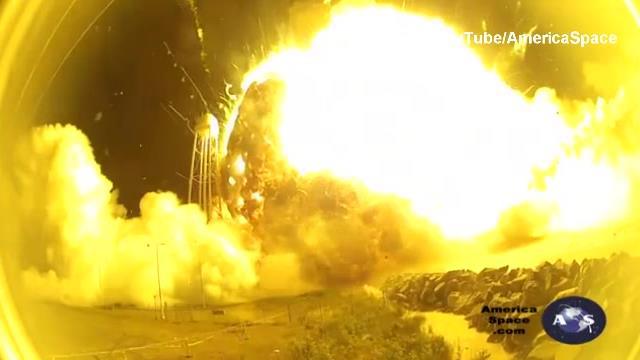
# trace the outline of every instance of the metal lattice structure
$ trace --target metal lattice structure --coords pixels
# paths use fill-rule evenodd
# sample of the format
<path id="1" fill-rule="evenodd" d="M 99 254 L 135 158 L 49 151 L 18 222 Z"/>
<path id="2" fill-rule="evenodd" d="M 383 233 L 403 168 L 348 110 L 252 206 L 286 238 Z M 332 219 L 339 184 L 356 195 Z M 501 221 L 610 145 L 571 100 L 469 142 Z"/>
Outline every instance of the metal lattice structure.
<path id="1" fill-rule="evenodd" d="M 220 214 L 221 210 L 221 190 L 219 181 L 220 177 L 220 173 L 219 144 L 218 140 L 219 131 L 218 120 L 210 113 L 203 116 L 196 126 L 194 133 L 194 139 L 190 169 L 188 195 L 188 203 L 194 202 L 200 205 L 207 216 L 208 221 Z"/>

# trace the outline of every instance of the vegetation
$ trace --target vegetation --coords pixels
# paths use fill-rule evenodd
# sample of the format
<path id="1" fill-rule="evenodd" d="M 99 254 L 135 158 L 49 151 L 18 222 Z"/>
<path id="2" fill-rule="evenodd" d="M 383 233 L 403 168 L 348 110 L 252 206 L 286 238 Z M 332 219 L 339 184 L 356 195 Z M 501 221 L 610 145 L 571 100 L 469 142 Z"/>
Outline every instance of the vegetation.
<path id="1" fill-rule="evenodd" d="M 488 360 L 491 358 L 491 354 L 486 350 L 483 350 L 479 352 L 473 357 L 473 360 Z"/>
<path id="2" fill-rule="evenodd" d="M 346 300 L 330 307 L 320 307 L 307 313 L 302 320 L 305 329 L 304 334 L 291 342 L 290 348 L 293 359 L 318 360 L 348 359 L 352 360 L 367 359 L 394 359 L 411 360 L 415 359 L 452 360 L 453 354 L 451 346 L 445 342 L 444 338 L 423 330 L 423 319 L 406 316 L 400 311 L 387 306 L 383 301 L 360 295 L 351 295 Z"/>

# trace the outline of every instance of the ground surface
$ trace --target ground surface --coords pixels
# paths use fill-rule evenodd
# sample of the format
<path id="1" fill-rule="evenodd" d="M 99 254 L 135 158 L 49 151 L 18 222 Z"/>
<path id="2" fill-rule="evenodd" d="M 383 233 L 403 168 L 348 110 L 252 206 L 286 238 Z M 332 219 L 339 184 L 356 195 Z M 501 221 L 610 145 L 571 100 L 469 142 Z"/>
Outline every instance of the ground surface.
<path id="1" fill-rule="evenodd" d="M 61 321 L 57 330 L 37 339 L 37 345 L 48 359 L 294 359 L 394 359 L 477 360 L 476 353 L 486 349 L 482 334 L 465 326 L 464 318 L 451 314 L 433 313 L 408 315 L 381 298 L 368 295 L 361 291 L 343 291 L 339 292 L 326 292 L 262 300 L 250 303 L 205 309 L 170 308 L 166 320 L 162 322 L 155 311 L 129 308 L 83 309 L 51 304 L 41 304 L 31 316 L 50 316 L 53 312 Z M 507 359 L 493 356 L 495 360 Z"/>
<path id="2" fill-rule="evenodd" d="M 297 296 L 274 298 L 221 307 L 169 307 L 164 322 L 154 310 L 119 307 L 97 308 L 76 308 L 55 304 L 38 304 L 29 314 L 31 324 L 53 316 L 58 320 L 54 329 L 36 337 L 36 345 L 48 359 L 294 359 L 319 360 L 342 359 L 410 359 L 457 360 L 548 359 L 600 359 L 606 354 L 622 359 L 638 359 L 637 324 L 623 319 L 637 318 L 637 278 L 628 276 L 638 269 L 638 258 L 617 254 L 608 259 L 586 260 L 581 263 L 544 263 L 534 269 L 486 269 L 478 273 L 464 270 L 435 274 L 408 274 L 391 278 L 380 291 L 345 290 L 320 292 Z M 607 329 L 602 337 L 584 346 L 572 347 L 549 341 L 540 328 L 539 313 L 533 313 L 525 335 L 502 336 L 490 335 L 493 328 L 479 309 L 486 304 L 493 306 L 536 306 L 542 310 L 550 300 L 566 294 L 579 294 L 597 300 L 607 311 Z M 484 350 L 488 356 L 478 357 Z"/>
<path id="3" fill-rule="evenodd" d="M 403 274 L 390 278 L 382 288 L 388 299 L 402 308 L 423 312 L 441 312 L 460 315 L 466 319 L 469 325 L 483 333 L 488 343 L 499 344 L 517 359 L 538 360 L 594 360 L 611 359 L 634 360 L 640 359 L 640 325 L 636 320 L 640 315 L 640 279 L 635 275 L 640 268 L 640 258 L 623 254 L 615 254 L 607 258 L 587 259 L 580 262 L 566 262 L 559 260 L 553 263 L 545 262 L 534 268 L 487 268 L 477 273 L 469 270 L 459 270 L 442 273 Z M 590 342 L 579 346 L 567 345 L 554 341 L 543 331 L 540 317 L 545 307 L 552 301 L 567 296 L 582 296 L 594 300 L 602 306 L 606 314 L 606 326 L 602 335 Z M 484 305 L 502 307 L 534 307 L 539 310 L 535 313 L 507 315 L 513 318 L 527 318 L 531 321 L 527 326 L 513 325 L 507 327 L 527 330 L 521 334 L 497 334 L 496 330 L 502 327 L 489 323 L 487 314 L 481 312 Z"/>
<path id="4" fill-rule="evenodd" d="M 309 312 L 331 305 L 332 297 L 325 295 L 307 295 L 298 297 L 265 300 L 247 304 L 234 305 L 212 309 L 168 309 L 166 321 L 156 320 L 157 313 L 149 310 L 129 309 L 81 309 L 49 304 L 44 305 L 38 310 L 44 313 L 54 311 L 64 322 L 59 331 L 37 339 L 37 344 L 50 359 L 56 354 L 60 358 L 87 359 L 106 358 L 149 359 L 174 359 L 190 357 L 200 359 L 261 359 L 280 358 L 289 340 L 302 331 L 300 317 Z M 87 353 L 85 357 L 67 355 Z"/>

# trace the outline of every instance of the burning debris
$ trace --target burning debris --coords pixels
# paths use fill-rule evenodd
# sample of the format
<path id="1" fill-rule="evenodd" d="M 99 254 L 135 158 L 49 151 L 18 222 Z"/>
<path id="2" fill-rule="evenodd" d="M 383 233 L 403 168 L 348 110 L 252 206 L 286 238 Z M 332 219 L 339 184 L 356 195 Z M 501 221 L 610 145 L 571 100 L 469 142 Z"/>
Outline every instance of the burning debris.
<path id="1" fill-rule="evenodd" d="M 588 153 L 566 154 L 574 145 L 574 131 L 569 124 L 581 121 L 584 113 L 563 113 L 562 102 L 552 89 L 540 88 L 531 99 L 512 89 L 494 72 L 486 68 L 481 61 L 464 43 L 459 35 L 440 21 L 382 6 L 337 7 L 327 28 L 319 32 L 308 48 L 288 48 L 275 53 L 247 75 L 244 85 L 275 78 L 285 85 L 273 112 L 283 156 L 289 165 L 303 175 L 326 172 L 338 178 L 362 183 L 374 192 L 393 194 L 409 200 L 414 211 L 436 224 L 448 239 L 472 239 L 494 230 L 502 214 L 515 207 L 547 207 L 551 213 L 550 227 L 555 231 L 597 226 L 624 215 L 628 195 L 625 175 L 608 164 L 600 163 Z M 557 172 L 542 180 L 543 186 L 534 187 L 534 169 L 551 169 L 555 164 Z M 608 196 L 595 197 L 588 189 L 597 187 Z"/>
<path id="2" fill-rule="evenodd" d="M 637 160 L 636 137 L 611 131 L 611 122 L 636 126 L 626 119 L 635 111 L 624 92 L 611 102 L 570 104 L 559 99 L 552 89 L 540 88 L 531 99 L 506 85 L 495 72 L 486 68 L 459 36 L 441 21 L 382 6 L 337 7 L 330 22 L 306 48 L 283 48 L 247 74 L 242 95 L 223 122 L 205 115 L 194 134 L 187 201 L 184 205 L 173 193 L 150 193 L 141 198 L 139 218 L 127 218 L 110 181 L 101 174 L 86 137 L 74 128 L 57 126 L 36 129 L 21 153 L 19 184 L 25 199 L 21 212 L 25 222 L 38 225 L 25 230 L 25 246 L 39 245 L 36 252 L 24 251 L 25 280 L 34 291 L 63 302 L 77 304 L 125 302 L 148 306 L 157 286 L 170 302 L 192 302 L 204 295 L 213 300 L 231 300 L 251 296 L 253 291 L 271 283 L 295 281 L 303 285 L 328 287 L 361 284 L 396 271 L 445 260 L 452 240 L 465 240 L 489 254 L 541 242 L 553 233 L 605 227 L 628 216 L 630 207 L 637 206 L 633 193 L 637 171 L 630 164 Z M 146 247 L 152 245 L 159 249 L 155 262 Z M 46 189 L 44 196 L 34 196 L 34 189 Z"/>

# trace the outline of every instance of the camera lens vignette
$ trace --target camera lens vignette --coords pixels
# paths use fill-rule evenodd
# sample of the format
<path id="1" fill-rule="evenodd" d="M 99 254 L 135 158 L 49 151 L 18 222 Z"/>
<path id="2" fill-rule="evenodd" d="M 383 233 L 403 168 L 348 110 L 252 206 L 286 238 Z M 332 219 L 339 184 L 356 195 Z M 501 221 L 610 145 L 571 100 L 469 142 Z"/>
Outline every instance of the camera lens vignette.
<path id="1" fill-rule="evenodd" d="M 0 358 L 5 359 L 485 359 L 640 359 L 640 327 L 628 320 L 637 318 L 640 222 L 640 18 L 638 1 L 419 1 L 246 0 L 230 2 L 195 0 L 1 0 L 0 13 Z"/>

